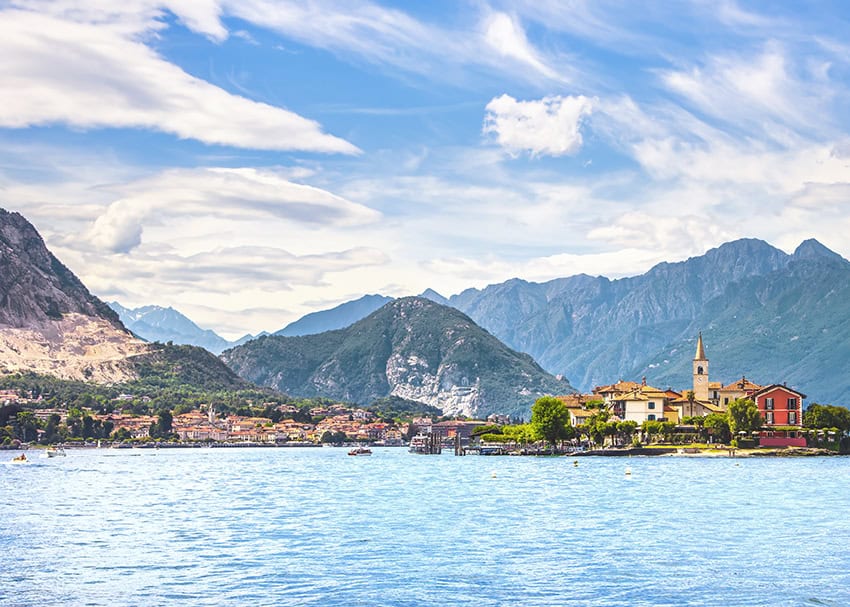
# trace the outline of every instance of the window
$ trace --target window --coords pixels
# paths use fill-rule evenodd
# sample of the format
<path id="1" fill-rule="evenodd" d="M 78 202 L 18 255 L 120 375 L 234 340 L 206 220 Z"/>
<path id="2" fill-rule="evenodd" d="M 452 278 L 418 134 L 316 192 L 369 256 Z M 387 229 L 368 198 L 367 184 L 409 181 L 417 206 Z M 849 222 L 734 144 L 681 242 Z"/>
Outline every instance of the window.
<path id="1" fill-rule="evenodd" d="M 648 421 L 654 421 L 656 418 L 657 417 L 653 414 L 649 414 L 647 417 Z"/>
<path id="2" fill-rule="evenodd" d="M 766 423 L 769 424 L 773 424 L 774 422 L 774 416 L 773 412 L 767 412 L 766 415 Z"/>
<path id="3" fill-rule="evenodd" d="M 796 410 L 797 408 L 797 399 L 795 398 L 788 398 L 787 403 L 787 408 L 790 410 Z"/>
<path id="4" fill-rule="evenodd" d="M 697 369 L 697 374 L 699 375 L 703 375 L 704 371 L 702 366 L 698 366 Z"/>
<path id="5" fill-rule="evenodd" d="M 648 409 L 655 409 L 655 403 L 653 402 L 648 402 Z"/>
<path id="6" fill-rule="evenodd" d="M 797 423 L 797 420 L 796 411 L 789 411 L 788 418 L 788 423 L 792 425 Z"/>
<path id="7" fill-rule="evenodd" d="M 729 399 L 730 398 L 726 397 L 724 399 L 724 405 L 728 405 L 729 401 Z"/>
<path id="8" fill-rule="evenodd" d="M 774 409 L 774 399 L 772 398 L 765 398 L 765 408 L 766 410 L 770 410 Z"/>

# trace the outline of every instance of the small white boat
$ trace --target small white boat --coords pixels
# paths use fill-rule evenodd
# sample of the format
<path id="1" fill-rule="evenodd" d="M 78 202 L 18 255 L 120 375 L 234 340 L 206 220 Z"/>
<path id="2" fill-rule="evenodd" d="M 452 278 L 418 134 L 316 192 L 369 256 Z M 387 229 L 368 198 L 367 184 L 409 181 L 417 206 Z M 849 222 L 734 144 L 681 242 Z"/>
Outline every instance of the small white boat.
<path id="1" fill-rule="evenodd" d="M 363 447 L 357 447 L 349 450 L 348 455 L 353 456 L 368 456 L 372 454 L 372 452 L 369 448 Z"/>
<path id="2" fill-rule="evenodd" d="M 66 455 L 64 448 L 60 447 L 58 448 L 50 447 L 46 450 L 46 454 L 48 458 L 59 457 L 65 457 Z"/>

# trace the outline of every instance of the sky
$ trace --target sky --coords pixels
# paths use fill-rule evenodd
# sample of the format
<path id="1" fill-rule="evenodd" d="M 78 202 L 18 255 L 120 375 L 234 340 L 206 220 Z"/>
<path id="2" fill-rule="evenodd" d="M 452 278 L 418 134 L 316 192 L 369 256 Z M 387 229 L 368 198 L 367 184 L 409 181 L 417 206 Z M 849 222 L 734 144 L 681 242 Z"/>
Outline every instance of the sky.
<path id="1" fill-rule="evenodd" d="M 582 273 L 617 277 L 641 274 L 658 262 L 682 260 L 739 237 L 760 238 L 790 253 L 803 239 L 814 238 L 848 258 L 850 250 L 850 2 L 823 2 L 462 0 L 418 2 L 243 0 L 0 0 L 0 207 L 20 212 L 37 227 L 51 250 L 100 298 L 129 306 L 170 305 L 226 338 L 279 329 L 302 315 L 371 293 L 405 297 L 432 288 L 445 296 L 517 277 L 536 282 Z"/>

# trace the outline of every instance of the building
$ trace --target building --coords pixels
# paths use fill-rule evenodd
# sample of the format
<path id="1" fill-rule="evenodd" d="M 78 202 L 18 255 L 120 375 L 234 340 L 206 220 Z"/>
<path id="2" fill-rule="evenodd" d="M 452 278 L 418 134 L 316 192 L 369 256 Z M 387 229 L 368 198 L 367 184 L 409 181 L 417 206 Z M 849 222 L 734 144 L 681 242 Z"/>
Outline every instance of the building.
<path id="1" fill-rule="evenodd" d="M 724 386 L 720 389 L 718 402 L 722 407 L 725 412 L 729 403 L 742 398 L 752 398 L 754 394 L 764 387 L 747 379 L 744 375 L 741 379 Z"/>
<path id="2" fill-rule="evenodd" d="M 595 407 L 588 408 L 588 404 L 592 402 L 598 403 L 603 400 L 598 396 L 594 394 L 569 394 L 555 397 L 559 400 L 564 403 L 569 414 L 570 418 L 570 424 L 574 427 L 584 425 L 589 419 L 593 415 L 598 412 L 599 408 Z"/>
<path id="3" fill-rule="evenodd" d="M 623 414 L 618 416 L 625 421 L 634 421 L 639 425 L 647 421 L 667 421 L 665 410 L 669 404 L 668 392 L 645 384 L 645 379 L 636 389 L 629 392 L 615 397 L 613 409 L 616 411 L 621 410 Z"/>
<path id="4" fill-rule="evenodd" d="M 763 421 L 763 426 L 791 426 L 802 427 L 802 402 L 807 396 L 784 385 L 774 384 L 763 388 L 754 394 L 753 397 Z"/>
<path id="5" fill-rule="evenodd" d="M 693 362 L 693 390 L 696 401 L 709 401 L 710 395 L 708 360 L 706 356 L 702 336 L 700 331 L 698 338 L 695 355 Z"/>

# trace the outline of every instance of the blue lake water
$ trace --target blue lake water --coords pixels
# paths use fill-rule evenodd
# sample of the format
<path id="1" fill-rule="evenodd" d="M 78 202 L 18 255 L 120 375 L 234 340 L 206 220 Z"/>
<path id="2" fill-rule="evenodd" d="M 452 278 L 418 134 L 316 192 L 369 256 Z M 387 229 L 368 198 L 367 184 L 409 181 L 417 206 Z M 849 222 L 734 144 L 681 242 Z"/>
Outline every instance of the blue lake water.
<path id="1" fill-rule="evenodd" d="M 580 458 L 576 468 L 571 458 L 416 456 L 401 449 L 377 449 L 372 457 L 348 457 L 344 449 L 303 449 L 81 450 L 53 460 L 36 457 L 27 465 L 0 464 L 0 606 L 166 605 L 443 606 L 665 605 L 724 606 L 799 605 L 850 605 L 850 458 L 751 459 L 707 458 Z M 16 453 L 1 452 L 5 463 Z"/>

